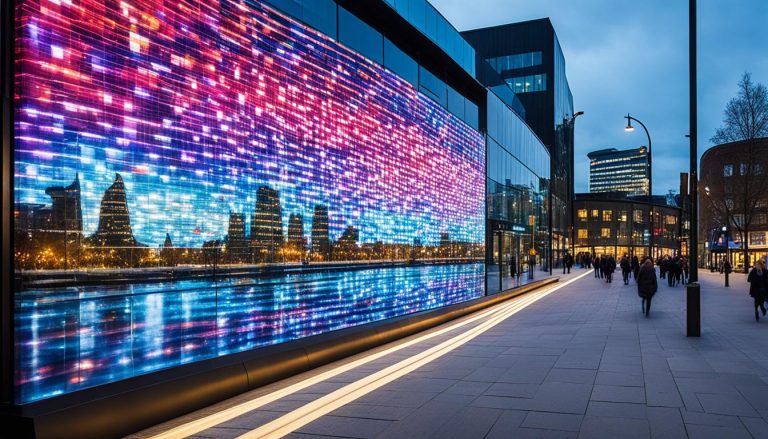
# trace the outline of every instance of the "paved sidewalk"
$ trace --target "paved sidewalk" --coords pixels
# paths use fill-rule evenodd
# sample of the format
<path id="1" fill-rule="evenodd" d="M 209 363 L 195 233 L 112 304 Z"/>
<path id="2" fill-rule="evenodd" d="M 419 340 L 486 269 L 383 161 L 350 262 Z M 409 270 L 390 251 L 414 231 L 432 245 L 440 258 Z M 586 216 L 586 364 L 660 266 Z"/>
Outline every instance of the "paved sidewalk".
<path id="1" fill-rule="evenodd" d="M 685 286 L 670 288 L 662 280 L 648 319 L 643 316 L 634 284 L 624 287 L 620 278 L 610 285 L 590 275 L 544 298 L 443 357 L 300 428 L 288 437 L 423 438 L 506 438 L 510 437 L 575 438 L 731 438 L 768 436 L 768 319 L 756 323 L 744 275 L 732 274 L 730 288 L 722 287 L 723 276 L 702 271 L 702 338 L 685 337 Z M 196 437 L 235 437 L 322 395 L 321 391 L 297 395 L 278 406 L 265 408 L 201 432 Z M 371 372 L 367 369 L 353 372 L 347 382 Z M 331 383 L 321 383 L 329 392 L 338 387 Z M 403 359 L 403 353 L 388 363 Z"/>

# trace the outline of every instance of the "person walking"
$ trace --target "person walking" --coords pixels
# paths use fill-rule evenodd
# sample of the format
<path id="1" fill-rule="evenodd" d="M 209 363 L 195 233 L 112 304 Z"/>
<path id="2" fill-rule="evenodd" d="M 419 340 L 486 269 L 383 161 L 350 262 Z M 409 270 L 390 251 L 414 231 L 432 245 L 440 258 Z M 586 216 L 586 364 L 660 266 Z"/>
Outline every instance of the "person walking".
<path id="1" fill-rule="evenodd" d="M 616 268 L 616 262 L 613 256 L 614 255 L 608 255 L 608 256 L 605 261 L 605 272 L 607 280 L 608 283 L 612 283 L 612 277 L 614 272 Z"/>
<path id="2" fill-rule="evenodd" d="M 640 264 L 637 255 L 633 255 L 631 262 L 631 266 L 633 274 L 634 279 L 637 280 L 637 278 L 640 268 Z"/>
<path id="3" fill-rule="evenodd" d="M 629 285 L 629 278 L 631 270 L 631 264 L 627 255 L 624 254 L 620 261 L 620 267 L 621 267 L 624 285 Z"/>
<path id="4" fill-rule="evenodd" d="M 601 261 L 599 257 L 595 256 L 593 263 L 594 270 L 594 274 L 595 278 L 602 278 Z"/>
<path id="5" fill-rule="evenodd" d="M 749 295 L 754 298 L 755 316 L 756 321 L 759 321 L 758 307 L 759 307 L 765 317 L 766 313 L 766 309 L 764 304 L 766 297 L 766 293 L 768 290 L 768 274 L 766 274 L 764 263 L 760 260 L 758 260 L 753 268 L 750 272 L 747 279 L 750 285 Z"/>
<path id="6" fill-rule="evenodd" d="M 652 297 L 654 296 L 658 288 L 656 273 L 652 260 L 648 259 L 643 264 L 639 271 L 637 281 L 638 295 L 643 299 L 641 304 L 643 313 L 647 318 L 649 315 Z"/>
<path id="7" fill-rule="evenodd" d="M 566 253 L 564 259 L 564 273 L 566 269 L 569 274 L 574 262 L 572 255 L 570 253 Z"/>

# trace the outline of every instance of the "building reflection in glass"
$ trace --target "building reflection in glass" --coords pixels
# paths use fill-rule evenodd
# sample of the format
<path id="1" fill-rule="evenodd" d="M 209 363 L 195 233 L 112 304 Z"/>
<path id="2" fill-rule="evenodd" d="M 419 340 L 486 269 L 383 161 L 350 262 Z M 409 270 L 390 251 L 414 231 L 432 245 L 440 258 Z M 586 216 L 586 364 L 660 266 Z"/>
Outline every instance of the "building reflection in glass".
<path id="1" fill-rule="evenodd" d="M 243 278 L 217 282 L 210 280 L 188 280 L 164 283 L 122 285 L 111 287 L 95 286 L 50 290 L 32 290 L 16 294 L 16 337 L 18 397 L 19 402 L 28 402 L 199 360 L 215 357 L 469 300 L 483 295 L 484 269 L 482 262 L 466 264 L 432 265 L 284 275 L 268 278 Z"/>

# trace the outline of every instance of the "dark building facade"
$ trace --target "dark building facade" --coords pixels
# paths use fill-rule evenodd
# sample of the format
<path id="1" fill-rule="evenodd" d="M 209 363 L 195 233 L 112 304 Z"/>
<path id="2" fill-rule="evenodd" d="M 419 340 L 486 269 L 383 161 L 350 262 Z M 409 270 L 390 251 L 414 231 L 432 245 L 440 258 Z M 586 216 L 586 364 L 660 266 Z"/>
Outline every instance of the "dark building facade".
<path id="1" fill-rule="evenodd" d="M 230 212 L 227 230 L 227 250 L 230 263 L 235 262 L 244 262 L 250 260 L 249 255 L 250 249 L 245 232 L 245 215 L 232 212 Z"/>
<path id="2" fill-rule="evenodd" d="M 652 205 L 641 197 L 623 197 L 619 194 L 576 194 L 574 205 L 576 216 L 575 232 L 576 238 L 574 251 L 578 253 L 622 255 L 626 254 L 640 257 L 651 254 L 650 248 L 651 244 L 650 233 L 654 231 L 652 255 L 656 258 L 666 255 L 676 255 L 681 253 L 682 212 L 680 208 L 663 203 L 663 199 L 659 200 L 655 199 Z M 651 214 L 653 214 L 653 227 L 651 227 Z"/>
<path id="3" fill-rule="evenodd" d="M 328 225 L 328 210 L 326 206 L 318 205 L 314 209 L 311 230 L 311 247 L 313 259 L 327 260 L 330 255 L 330 243 Z"/>
<path id="4" fill-rule="evenodd" d="M 106 190 L 102 198 L 99 214 L 98 228 L 95 233 L 88 238 L 88 241 L 94 245 L 102 247 L 132 247 L 140 245 L 135 238 L 131 226 L 131 221 L 127 201 L 126 189 L 121 174 L 116 174 L 113 184 Z"/>
<path id="5" fill-rule="evenodd" d="M 587 154 L 590 161 L 590 171 L 589 184 L 591 193 L 622 192 L 629 196 L 643 195 L 647 196 L 649 188 L 649 155 L 646 147 L 621 150 L 613 148 L 594 151 Z"/>
<path id="6" fill-rule="evenodd" d="M 710 266 L 721 266 L 724 259 L 728 258 L 735 269 L 745 269 L 753 266 L 756 260 L 768 257 L 768 193 L 766 189 L 768 182 L 768 137 L 759 139 L 739 141 L 715 146 L 705 151 L 701 158 L 699 188 L 700 192 L 699 233 L 700 240 L 705 246 L 700 253 L 704 255 L 705 263 Z"/>
<path id="7" fill-rule="evenodd" d="M 548 18 L 462 32 L 463 36 L 478 50 L 479 58 L 483 59 L 497 72 L 523 105 L 525 120 L 549 151 L 551 159 L 551 174 L 550 189 L 552 248 L 553 263 L 559 261 L 570 244 L 571 220 L 572 216 L 571 207 L 574 190 L 573 170 L 574 164 L 573 122 L 574 118 L 573 99 L 566 75 L 565 59 L 553 25 Z"/>

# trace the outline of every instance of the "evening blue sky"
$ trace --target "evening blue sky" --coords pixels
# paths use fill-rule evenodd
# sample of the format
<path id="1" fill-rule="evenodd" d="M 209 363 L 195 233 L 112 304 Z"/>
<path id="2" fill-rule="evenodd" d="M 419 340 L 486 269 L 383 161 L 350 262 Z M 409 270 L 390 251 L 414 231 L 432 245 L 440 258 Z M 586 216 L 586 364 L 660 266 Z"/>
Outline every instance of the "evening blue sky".
<path id="1" fill-rule="evenodd" d="M 647 144 L 646 136 L 640 127 L 630 134 L 623 131 L 626 121 L 623 117 L 628 112 L 644 122 L 650 132 L 653 144 L 653 186 L 655 194 L 665 194 L 670 189 L 679 190 L 679 172 L 687 171 L 689 144 L 685 136 L 688 132 L 688 1 L 657 0 L 635 1 L 583 0 L 578 2 L 561 0 L 525 0 L 431 0 L 432 4 L 460 31 L 546 17 L 552 20 L 566 58 L 567 73 L 574 98 L 575 111 L 586 111 L 576 122 L 575 177 L 577 192 L 588 192 L 589 161 L 586 154 L 593 150 L 613 147 L 623 149 Z M 740 0 L 722 1 L 706 0 L 699 2 L 698 20 L 699 82 L 699 156 L 711 145 L 710 138 L 721 123 L 726 102 L 737 93 L 737 82 L 744 71 L 752 72 L 754 81 L 768 85 L 768 0 Z"/>

